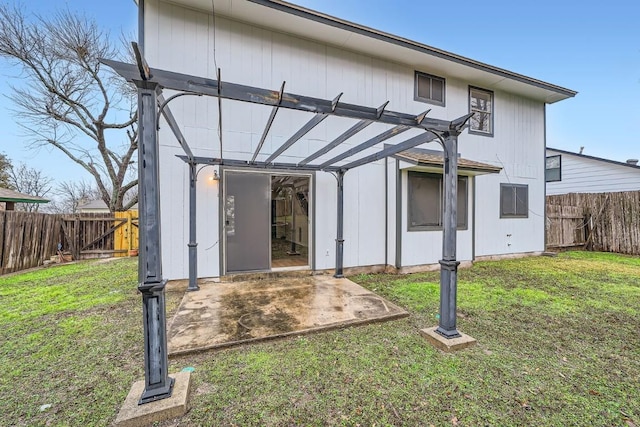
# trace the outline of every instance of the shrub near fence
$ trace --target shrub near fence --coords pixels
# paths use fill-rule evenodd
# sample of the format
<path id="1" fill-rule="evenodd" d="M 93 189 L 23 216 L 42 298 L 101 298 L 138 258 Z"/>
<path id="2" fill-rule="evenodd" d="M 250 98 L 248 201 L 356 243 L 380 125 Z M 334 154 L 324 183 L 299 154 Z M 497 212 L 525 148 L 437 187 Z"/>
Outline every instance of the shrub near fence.
<path id="1" fill-rule="evenodd" d="M 573 193 L 562 195 L 547 196 L 547 206 L 577 207 L 579 212 L 584 218 L 581 224 L 574 227 L 582 227 L 586 229 L 586 240 L 583 245 L 592 250 L 627 254 L 640 255 L 640 190 L 631 192 L 593 193 Z M 549 243 L 555 240 L 553 228 L 554 220 L 549 218 L 549 227 L 547 231 L 547 238 Z"/>
<path id="2" fill-rule="evenodd" d="M 4 274 L 38 266 L 42 264 L 44 260 L 56 254 L 58 243 L 62 240 L 61 217 L 56 215 L 15 211 L 0 211 L 0 274 Z"/>

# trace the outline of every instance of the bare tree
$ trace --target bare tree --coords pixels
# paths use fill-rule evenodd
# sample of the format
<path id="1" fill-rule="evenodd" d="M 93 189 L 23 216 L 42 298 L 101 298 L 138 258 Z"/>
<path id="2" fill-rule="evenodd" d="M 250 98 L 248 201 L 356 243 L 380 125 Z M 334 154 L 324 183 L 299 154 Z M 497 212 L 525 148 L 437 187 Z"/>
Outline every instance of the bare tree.
<path id="1" fill-rule="evenodd" d="M 100 199 L 100 191 L 88 182 L 84 181 L 73 182 L 67 181 L 59 184 L 55 191 L 56 198 L 47 206 L 47 211 L 54 213 L 77 213 L 79 206 L 89 201 Z"/>
<path id="2" fill-rule="evenodd" d="M 61 151 L 91 174 L 103 200 L 111 211 L 126 210 L 137 201 L 137 197 L 126 196 L 138 183 L 131 171 L 137 148 L 137 115 L 134 91 L 123 83 L 109 69 L 98 62 L 98 58 L 118 58 L 118 50 L 110 40 L 109 34 L 99 29 L 95 21 L 74 14 L 67 10 L 50 16 L 28 15 L 21 8 L 0 4 L 0 55 L 21 69 L 21 85 L 14 87 L 10 97 L 16 106 L 15 111 L 25 132 L 30 136 L 35 147 L 50 145 Z"/>
<path id="3" fill-rule="evenodd" d="M 45 175 L 39 170 L 27 167 L 23 162 L 19 166 L 11 168 L 9 172 L 9 179 L 10 183 L 15 190 L 21 193 L 44 198 L 49 194 L 52 188 L 51 184 L 53 180 Z M 41 203 L 16 203 L 16 210 L 31 212 L 38 212 L 40 208 Z"/>
<path id="4" fill-rule="evenodd" d="M 10 171 L 12 167 L 11 160 L 4 153 L 0 153 L 0 188 L 14 189 L 10 181 Z"/>

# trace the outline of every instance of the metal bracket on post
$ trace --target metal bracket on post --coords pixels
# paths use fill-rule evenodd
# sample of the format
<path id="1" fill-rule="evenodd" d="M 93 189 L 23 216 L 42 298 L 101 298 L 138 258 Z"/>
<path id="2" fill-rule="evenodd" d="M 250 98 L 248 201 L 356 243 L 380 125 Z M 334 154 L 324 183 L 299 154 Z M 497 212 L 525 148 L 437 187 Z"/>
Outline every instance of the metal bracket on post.
<path id="1" fill-rule="evenodd" d="M 343 234 L 344 220 L 344 213 L 343 209 L 344 205 L 344 188 L 343 184 L 344 180 L 345 170 L 339 170 L 336 175 L 337 183 L 337 226 L 336 249 L 336 265 L 334 277 L 337 278 L 344 278 L 343 269 L 344 247 L 344 238 Z"/>

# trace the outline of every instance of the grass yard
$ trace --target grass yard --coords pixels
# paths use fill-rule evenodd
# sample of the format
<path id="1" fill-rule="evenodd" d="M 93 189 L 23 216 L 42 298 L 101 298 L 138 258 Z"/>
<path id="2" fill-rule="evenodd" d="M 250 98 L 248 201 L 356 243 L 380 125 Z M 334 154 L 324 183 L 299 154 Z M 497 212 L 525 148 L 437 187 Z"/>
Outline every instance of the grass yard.
<path id="1" fill-rule="evenodd" d="M 191 411 L 180 421 L 179 426 L 308 426 L 340 425 L 351 426 L 480 426 L 484 425 L 581 426 L 640 426 L 640 258 L 608 254 L 573 252 L 550 258 L 542 257 L 479 263 L 469 269 L 461 270 L 458 299 L 459 328 L 479 340 L 477 347 L 448 355 L 431 348 L 416 330 L 436 324 L 439 297 L 438 274 L 356 276 L 351 279 L 410 310 L 409 319 L 335 331 L 170 359 L 171 372 L 194 366 Z M 143 376 L 140 296 L 136 294 L 136 260 L 126 259 L 103 263 L 93 261 L 0 278 L 0 413 L 0 425 L 110 425 L 133 382 Z M 168 314 L 174 313 L 181 295 L 173 291 L 167 294 Z"/>

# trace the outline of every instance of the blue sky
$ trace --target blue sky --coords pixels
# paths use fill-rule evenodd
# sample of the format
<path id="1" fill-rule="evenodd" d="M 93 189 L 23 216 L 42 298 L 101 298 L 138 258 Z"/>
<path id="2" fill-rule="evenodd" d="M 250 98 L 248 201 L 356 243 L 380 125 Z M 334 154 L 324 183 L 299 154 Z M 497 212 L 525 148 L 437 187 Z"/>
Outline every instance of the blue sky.
<path id="1" fill-rule="evenodd" d="M 622 161 L 640 156 L 640 0 L 585 1 L 541 0 L 526 2 L 503 0 L 440 2 L 397 0 L 294 0 L 297 4 L 414 40 L 480 61 L 578 91 L 577 97 L 548 106 L 547 113 L 547 145 L 576 152 L 584 145 L 586 154 Z M 0 149 L 16 162 L 23 161 L 60 180 L 89 178 L 81 168 L 74 165 L 61 154 L 43 149 L 36 152 L 27 149 L 10 111 L 12 103 L 0 97 Z M 115 35 L 122 31 L 133 33 L 136 27 L 136 8 L 132 0 L 91 1 L 81 0 L 28 0 L 28 8 L 45 14 L 61 7 L 68 7 L 94 17 Z M 6 75 L 16 74 L 0 61 L 0 90 L 6 93 L 7 87 Z"/>

